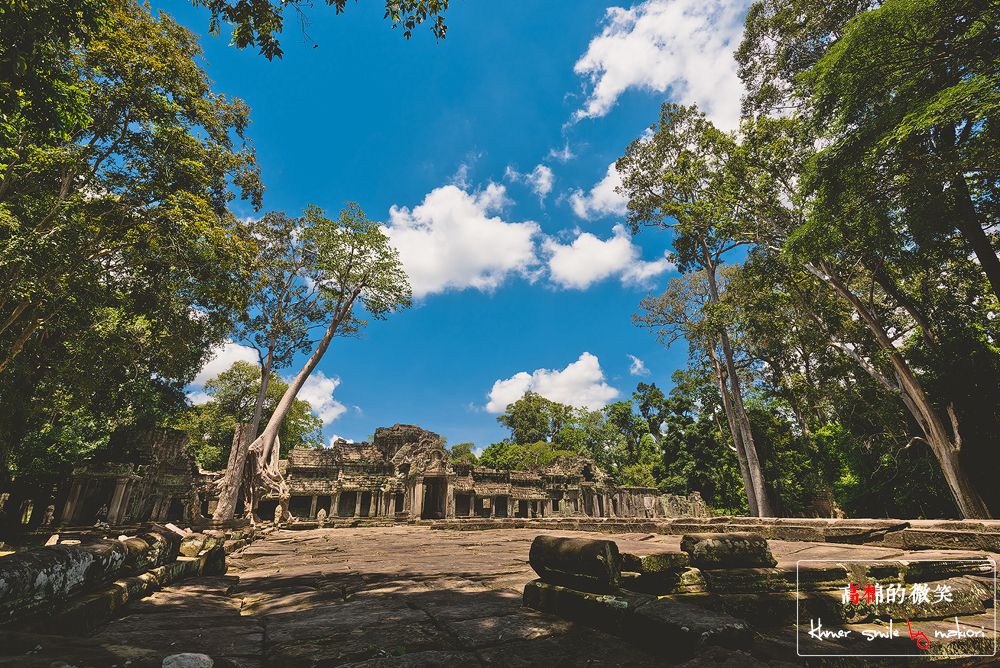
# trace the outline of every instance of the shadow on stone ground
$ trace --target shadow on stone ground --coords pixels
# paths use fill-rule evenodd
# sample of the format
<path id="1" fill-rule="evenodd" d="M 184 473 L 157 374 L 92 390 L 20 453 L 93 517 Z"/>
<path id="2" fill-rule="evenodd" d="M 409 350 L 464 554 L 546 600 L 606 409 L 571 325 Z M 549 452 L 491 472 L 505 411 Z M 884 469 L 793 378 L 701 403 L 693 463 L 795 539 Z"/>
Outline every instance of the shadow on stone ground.
<path id="1" fill-rule="evenodd" d="M 193 579 L 165 589 L 127 608 L 125 614 L 87 638 L 6 633 L 0 652 L 0 665 L 48 668 L 62 665 L 99 668 L 159 668 L 165 656 L 187 651 L 213 656 L 216 666 L 252 668 L 401 667 L 492 667 L 603 668 L 677 665 L 678 657 L 669 645 L 648 653 L 620 639 L 522 606 L 523 587 L 536 577 L 527 562 L 530 543 L 536 534 L 587 536 L 584 532 L 505 530 L 470 532 L 431 531 L 422 526 L 279 531 L 231 556 L 227 576 Z M 785 668 L 799 663 L 713 648 L 684 667 Z M 615 534 L 613 539 L 626 547 L 629 543 L 658 544 L 676 549 L 681 536 Z M 788 542 L 789 549 L 774 545 L 776 557 L 803 547 Z M 991 662 L 963 662 L 962 666 L 995 665 Z"/>

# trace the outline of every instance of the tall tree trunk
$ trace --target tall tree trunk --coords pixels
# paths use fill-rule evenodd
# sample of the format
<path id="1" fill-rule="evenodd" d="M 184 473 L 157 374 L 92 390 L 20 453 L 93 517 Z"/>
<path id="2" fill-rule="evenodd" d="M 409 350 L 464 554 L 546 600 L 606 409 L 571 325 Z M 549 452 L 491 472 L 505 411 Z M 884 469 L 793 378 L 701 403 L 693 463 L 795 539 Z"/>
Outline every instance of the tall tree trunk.
<path id="1" fill-rule="evenodd" d="M 719 334 L 732 396 L 733 409 L 742 438 L 748 469 L 757 503 L 758 517 L 773 517 L 774 515 L 764 484 L 763 477 L 750 426 L 743 403 L 739 379 L 735 366 L 733 352 L 726 329 L 722 328 Z M 704 267 L 709 286 L 711 304 L 719 304 L 720 300 L 715 273 L 717 265 L 711 256 L 705 241 L 701 239 Z"/>
<path id="2" fill-rule="evenodd" d="M 742 437 L 732 405 L 725 378 L 725 374 L 716 354 L 713 346 L 708 351 L 713 364 L 713 369 L 715 373 L 730 431 L 732 435 L 743 481 L 748 504 L 748 511 L 750 515 L 755 517 L 760 516 L 754 484 L 749 471 Z"/>
<path id="3" fill-rule="evenodd" d="M 234 515 L 243 479 L 244 468 L 254 431 L 250 423 L 237 423 L 235 430 L 229 460 L 222 481 L 218 484 L 219 496 L 218 504 L 212 517 L 216 520 L 232 520 Z"/>

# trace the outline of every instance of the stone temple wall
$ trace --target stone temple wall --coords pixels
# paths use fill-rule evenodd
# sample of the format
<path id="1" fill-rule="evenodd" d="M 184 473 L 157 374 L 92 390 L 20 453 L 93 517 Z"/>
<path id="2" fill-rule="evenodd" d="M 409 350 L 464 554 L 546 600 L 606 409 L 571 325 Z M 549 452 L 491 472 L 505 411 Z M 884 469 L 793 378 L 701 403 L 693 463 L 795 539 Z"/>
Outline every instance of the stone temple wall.
<path id="1" fill-rule="evenodd" d="M 341 438 L 326 450 L 293 449 L 284 469 L 291 494 L 290 511 L 298 518 L 335 517 L 389 517 L 403 519 L 574 517 L 650 518 L 676 516 L 709 516 L 711 512 L 696 493 L 690 497 L 664 497 L 654 488 L 620 487 L 588 457 L 563 455 L 535 471 L 497 470 L 449 460 L 450 453 L 442 446 L 440 436 L 414 425 L 397 424 L 389 428 L 377 428 L 372 442 L 349 443 Z M 260 514 L 266 516 L 278 499 L 262 500 Z"/>

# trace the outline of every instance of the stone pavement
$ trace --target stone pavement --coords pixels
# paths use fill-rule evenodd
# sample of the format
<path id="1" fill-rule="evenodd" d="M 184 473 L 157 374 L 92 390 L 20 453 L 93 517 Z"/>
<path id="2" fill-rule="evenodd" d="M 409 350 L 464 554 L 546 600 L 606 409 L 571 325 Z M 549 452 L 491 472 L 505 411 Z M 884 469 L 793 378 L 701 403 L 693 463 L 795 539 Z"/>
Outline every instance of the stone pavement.
<path id="1" fill-rule="evenodd" d="M 158 668 L 165 656 L 186 651 L 212 655 L 216 666 L 315 668 L 334 666 L 402 668 L 411 666 L 601 668 L 675 665 L 669 645 L 647 653 L 618 638 L 522 606 L 523 587 L 536 576 L 527 563 L 530 543 L 537 534 L 614 539 L 622 552 L 680 549 L 681 535 L 619 534 L 523 529 L 472 531 L 432 531 L 423 526 L 402 526 L 278 531 L 230 556 L 227 576 L 198 578 L 168 588 L 126 608 L 125 615 L 87 638 L 3 633 L 0 666 Z M 780 568 L 802 559 L 885 559 L 906 555 L 896 548 L 770 540 L 770 546 Z M 731 668 L 791 667 L 780 639 L 758 656 L 715 650 L 686 665 Z M 992 665 L 967 661 L 961 665 Z"/>

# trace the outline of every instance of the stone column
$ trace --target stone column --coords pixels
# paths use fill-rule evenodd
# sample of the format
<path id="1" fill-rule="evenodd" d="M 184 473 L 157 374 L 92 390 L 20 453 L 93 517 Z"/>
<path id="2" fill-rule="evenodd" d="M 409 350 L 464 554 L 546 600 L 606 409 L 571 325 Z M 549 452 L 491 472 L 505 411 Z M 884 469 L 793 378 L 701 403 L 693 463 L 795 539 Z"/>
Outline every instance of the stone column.
<path id="1" fill-rule="evenodd" d="M 491 496 L 490 499 L 491 503 L 490 510 L 490 517 L 491 519 L 495 517 L 496 501 L 496 496 Z"/>
<path id="2" fill-rule="evenodd" d="M 447 480 L 447 486 L 445 502 L 445 519 L 455 519 L 455 508 L 454 485 L 454 480 L 450 477 Z"/>
<path id="3" fill-rule="evenodd" d="M 311 498 L 311 504 L 309 514 L 309 519 L 315 519 L 317 515 L 318 496 L 314 494 Z"/>
<path id="4" fill-rule="evenodd" d="M 420 519 L 423 501 L 424 486 L 422 477 L 416 477 L 412 486 L 410 514 L 411 519 Z"/>
<path id="5" fill-rule="evenodd" d="M 360 489 L 356 491 L 356 502 L 353 517 L 360 517 L 361 501 L 362 492 Z"/>
<path id="6" fill-rule="evenodd" d="M 124 493 L 118 516 L 113 520 L 115 524 L 121 524 L 124 520 L 131 501 L 131 496 L 134 490 L 136 479 L 131 477 L 127 482 Z"/>
<path id="7" fill-rule="evenodd" d="M 115 490 L 112 499 L 108 513 L 107 521 L 110 523 L 116 523 L 119 515 L 122 508 L 125 489 L 128 481 L 125 477 L 117 481 Z"/>
<path id="8" fill-rule="evenodd" d="M 476 514 L 476 505 L 475 503 L 477 498 L 474 492 L 470 492 L 469 499 L 470 497 L 469 517 L 474 517 Z"/>
<path id="9" fill-rule="evenodd" d="M 77 477 L 73 482 L 73 486 L 64 506 L 63 510 L 60 516 L 60 523 L 64 525 L 70 524 L 76 513 L 78 503 L 83 487 L 83 480 Z"/>
<path id="10" fill-rule="evenodd" d="M 375 516 L 376 504 L 376 492 L 370 492 L 370 497 L 368 506 L 367 511 L 367 516 L 370 518 Z"/>

